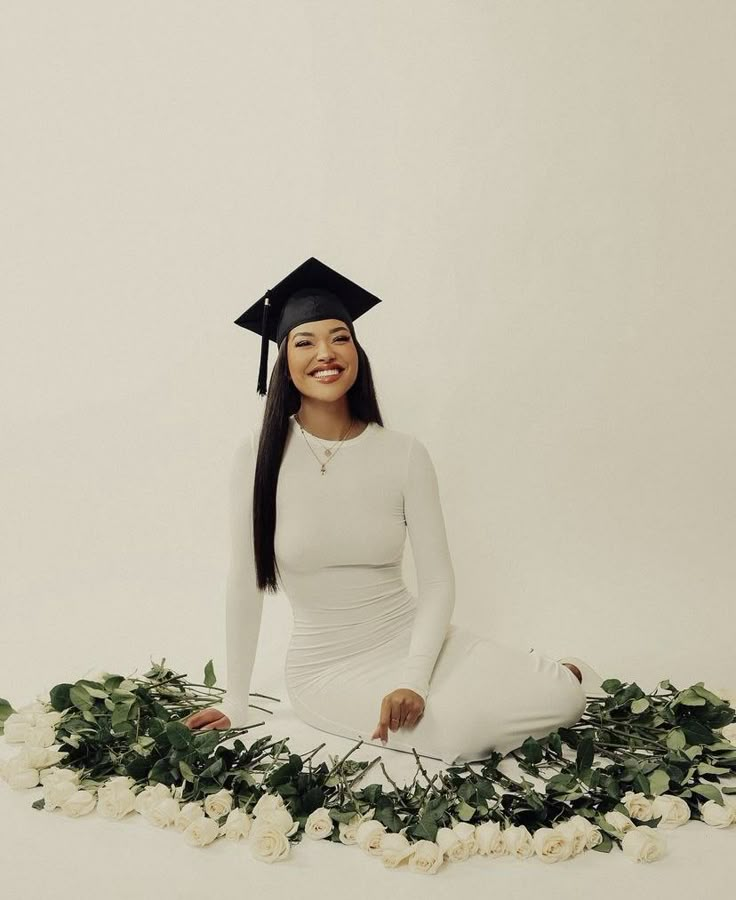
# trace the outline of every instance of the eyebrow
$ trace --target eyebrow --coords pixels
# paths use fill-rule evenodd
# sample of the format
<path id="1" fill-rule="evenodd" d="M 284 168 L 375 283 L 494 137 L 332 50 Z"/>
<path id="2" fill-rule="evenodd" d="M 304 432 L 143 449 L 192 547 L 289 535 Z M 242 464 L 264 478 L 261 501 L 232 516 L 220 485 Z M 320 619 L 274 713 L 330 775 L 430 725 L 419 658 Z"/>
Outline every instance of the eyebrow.
<path id="1" fill-rule="evenodd" d="M 338 331 L 350 331 L 344 326 L 338 326 L 329 330 L 329 335 Z M 298 332 L 293 335 L 294 340 L 295 339 L 300 336 L 314 336 L 314 333 L 310 332 Z"/>

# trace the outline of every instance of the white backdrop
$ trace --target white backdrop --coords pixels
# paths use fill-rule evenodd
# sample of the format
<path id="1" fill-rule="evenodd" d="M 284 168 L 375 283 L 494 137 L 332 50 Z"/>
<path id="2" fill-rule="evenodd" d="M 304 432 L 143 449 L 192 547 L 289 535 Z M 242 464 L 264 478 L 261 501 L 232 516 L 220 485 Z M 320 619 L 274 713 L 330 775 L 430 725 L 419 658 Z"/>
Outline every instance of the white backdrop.
<path id="1" fill-rule="evenodd" d="M 384 299 L 355 326 L 370 359 L 386 425 L 418 435 L 430 448 L 438 474 L 457 580 L 456 620 L 510 643 L 584 657 L 603 673 L 652 687 L 660 678 L 732 686 L 736 521 L 734 345 L 736 266 L 735 6 L 728 2 L 436 2 L 77 2 L 2 2 L 1 280 L 2 492 L 0 695 L 19 705 L 36 692 L 98 666 L 127 673 L 158 658 L 198 676 L 210 657 L 224 683 L 224 586 L 228 553 L 226 484 L 233 448 L 263 409 L 256 388 L 259 345 L 232 320 L 307 256 L 315 255 Z M 278 597 L 266 615 L 253 690 L 274 689 L 290 627 L 287 600 Z"/>

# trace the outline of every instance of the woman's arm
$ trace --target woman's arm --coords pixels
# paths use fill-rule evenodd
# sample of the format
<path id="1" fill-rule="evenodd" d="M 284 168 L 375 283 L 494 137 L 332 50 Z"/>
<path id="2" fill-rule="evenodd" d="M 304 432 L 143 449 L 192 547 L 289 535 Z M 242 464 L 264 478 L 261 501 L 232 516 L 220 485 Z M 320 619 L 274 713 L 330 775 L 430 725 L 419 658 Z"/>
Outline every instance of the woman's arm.
<path id="1" fill-rule="evenodd" d="M 404 492 L 404 513 L 416 568 L 418 592 L 416 614 L 408 653 L 398 687 L 407 687 L 419 694 L 426 702 L 432 672 L 448 630 L 455 603 L 455 577 L 448 545 L 436 474 L 431 458 L 424 444 L 414 437 L 410 448 Z"/>
<path id="2" fill-rule="evenodd" d="M 255 432 L 251 434 L 237 447 L 230 475 L 229 494 L 231 548 L 226 590 L 226 647 L 227 691 L 223 700 L 216 707 L 228 716 L 233 727 L 241 727 L 247 724 L 250 681 L 256 654 L 263 608 L 263 591 L 257 587 L 253 539 L 252 502 L 256 453 Z"/>

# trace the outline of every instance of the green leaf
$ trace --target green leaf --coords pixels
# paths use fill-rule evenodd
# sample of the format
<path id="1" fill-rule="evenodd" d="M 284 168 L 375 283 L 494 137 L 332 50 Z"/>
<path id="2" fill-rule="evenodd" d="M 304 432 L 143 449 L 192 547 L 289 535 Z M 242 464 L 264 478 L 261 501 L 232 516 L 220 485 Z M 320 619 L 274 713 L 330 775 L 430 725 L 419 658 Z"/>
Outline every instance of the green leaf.
<path id="1" fill-rule="evenodd" d="M 679 694 L 674 702 L 690 706 L 704 706 L 706 702 L 705 698 L 699 695 L 689 688 Z"/>
<path id="2" fill-rule="evenodd" d="M 631 709 L 634 714 L 638 714 L 642 712 L 648 708 L 650 704 L 648 698 L 640 698 L 635 700 L 631 704 Z"/>
<path id="3" fill-rule="evenodd" d="M 191 729 L 179 721 L 174 721 L 166 724 L 166 735 L 172 747 L 178 750 L 186 749 L 190 746 L 192 735 Z"/>
<path id="4" fill-rule="evenodd" d="M 585 737 L 580 742 L 577 748 L 576 757 L 576 768 L 579 773 L 591 768 L 594 756 L 593 737 Z"/>
<path id="5" fill-rule="evenodd" d="M 211 687 L 216 684 L 216 676 L 214 672 L 213 662 L 211 658 L 206 665 L 204 671 L 204 678 L 203 682 L 207 687 Z"/>
<path id="6" fill-rule="evenodd" d="M 679 750 L 684 748 L 687 742 L 683 731 L 679 728 L 674 728 L 667 733 L 666 743 L 667 747 L 672 750 Z"/>
<path id="7" fill-rule="evenodd" d="M 4 734 L 4 725 L 5 721 L 12 713 L 16 712 L 8 700 L 0 697 L 0 734 Z"/>
<path id="8" fill-rule="evenodd" d="M 99 687 L 99 683 L 90 680 L 80 679 L 76 684 L 77 686 L 84 687 L 91 696 L 96 698 L 103 699 L 108 696 L 108 692 Z"/>
<path id="9" fill-rule="evenodd" d="M 222 757 L 218 757 L 214 762 L 200 773 L 200 778 L 214 778 L 221 773 L 224 767 L 224 761 Z"/>
<path id="10" fill-rule="evenodd" d="M 715 706 L 722 706 L 726 704 L 726 701 L 704 687 L 702 681 L 690 687 L 691 690 L 711 704 Z"/>
<path id="11" fill-rule="evenodd" d="M 613 678 L 611 679 L 607 679 L 602 682 L 601 687 L 605 692 L 612 695 L 622 688 L 622 682 L 617 679 Z"/>
<path id="12" fill-rule="evenodd" d="M 129 712 L 133 701 L 127 701 L 125 702 L 115 704 L 111 719 L 111 726 L 115 728 L 123 723 L 127 721 Z"/>
<path id="13" fill-rule="evenodd" d="M 691 786 L 692 791 L 711 800 L 713 800 L 723 806 L 724 802 L 719 790 L 714 784 L 700 784 L 698 785 Z"/>
<path id="14" fill-rule="evenodd" d="M 670 785 L 670 777 L 664 769 L 658 768 L 649 775 L 650 789 L 650 793 L 653 795 L 659 795 L 667 791 Z"/>
<path id="15" fill-rule="evenodd" d="M 717 775 L 730 773 L 731 769 L 724 767 L 720 767 L 714 766 L 706 762 L 700 762 L 697 767 L 698 774 L 713 774 Z"/>
<path id="16" fill-rule="evenodd" d="M 70 688 L 69 695 L 71 703 L 79 709 L 82 710 L 90 709 L 93 704 L 93 700 L 85 687 L 75 684 Z"/>
<path id="17" fill-rule="evenodd" d="M 543 760 L 543 753 L 542 748 L 539 742 L 533 738 L 529 737 L 524 740 L 524 741 L 519 749 L 528 761 L 532 763 L 537 763 Z"/>
<path id="18" fill-rule="evenodd" d="M 462 821 L 468 821 L 472 818 L 476 811 L 476 809 L 468 804 L 463 800 L 456 808 L 456 816 Z"/>
<path id="19" fill-rule="evenodd" d="M 179 769 L 183 777 L 188 781 L 193 782 L 195 777 L 190 767 L 184 760 L 179 760 Z"/>
<path id="20" fill-rule="evenodd" d="M 63 683 L 55 685 L 49 692 L 50 702 L 53 709 L 58 712 L 62 712 L 72 706 L 69 694 L 72 685 L 68 683 Z"/>

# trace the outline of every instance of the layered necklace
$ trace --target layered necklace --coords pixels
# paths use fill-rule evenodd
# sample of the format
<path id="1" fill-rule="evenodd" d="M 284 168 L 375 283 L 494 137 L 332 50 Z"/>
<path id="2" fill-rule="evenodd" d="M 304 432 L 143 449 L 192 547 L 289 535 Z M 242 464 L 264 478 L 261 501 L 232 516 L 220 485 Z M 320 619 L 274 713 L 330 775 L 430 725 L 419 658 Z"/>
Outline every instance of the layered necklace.
<path id="1" fill-rule="evenodd" d="M 320 443 L 324 454 L 327 458 L 323 462 L 315 452 L 307 436 L 307 433 L 295 415 L 294 417 L 309 448 L 321 466 L 321 474 L 324 475 L 326 466 L 335 456 L 346 439 L 352 429 L 354 422 L 351 417 L 351 422 L 346 432 L 340 440 L 332 444 L 332 447 L 327 447 L 317 438 L 313 435 L 310 435 Z"/>

